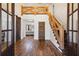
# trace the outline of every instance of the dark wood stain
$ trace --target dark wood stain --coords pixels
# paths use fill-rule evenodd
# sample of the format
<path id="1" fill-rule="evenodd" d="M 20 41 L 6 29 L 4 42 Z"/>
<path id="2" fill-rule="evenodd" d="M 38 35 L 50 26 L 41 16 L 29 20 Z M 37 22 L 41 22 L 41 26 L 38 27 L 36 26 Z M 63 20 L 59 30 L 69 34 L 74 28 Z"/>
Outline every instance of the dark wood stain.
<path id="1" fill-rule="evenodd" d="M 39 40 L 45 40 L 45 22 L 39 22 Z"/>
<path id="2" fill-rule="evenodd" d="M 16 42 L 15 55 L 18 56 L 61 56 L 63 54 L 55 48 L 51 41 L 47 40 L 43 41 L 35 40 L 34 41 L 33 36 L 29 36 L 25 37 L 23 40 L 19 40 Z"/>
<path id="3" fill-rule="evenodd" d="M 77 50 L 77 54 L 79 57 L 79 3 L 77 4 L 78 6 L 78 28 L 77 39 L 77 45 L 78 43 Z"/>
<path id="4" fill-rule="evenodd" d="M 21 18 L 17 16 L 16 17 L 16 41 L 18 39 L 22 39 L 20 38 L 21 36 L 20 37 L 21 32 Z"/>
<path id="5" fill-rule="evenodd" d="M 65 46 L 64 55 L 67 56 L 77 56 L 77 44 L 75 43 L 66 43 Z"/>
<path id="6" fill-rule="evenodd" d="M 72 9 L 71 7 L 72 12 L 73 13 L 69 14 L 70 13 L 69 9 L 70 11 L 69 6 L 70 8 L 70 3 L 68 3 L 67 6 L 67 39 L 66 37 L 67 42 L 64 44 L 66 44 L 65 47 L 65 51 L 66 55 L 72 56 L 76 56 L 79 55 L 79 4 L 77 4 L 78 8 L 74 10 L 73 11 L 74 7 L 73 8 L 74 4 L 72 2 Z M 77 16 L 78 18 L 78 24 L 77 22 L 78 26 L 78 30 L 74 30 L 73 28 L 74 24 L 73 20 L 76 20 L 74 19 L 73 19 L 73 15 L 77 10 L 78 12 Z M 73 37 L 73 33 L 77 33 L 77 35 L 75 39 L 76 40 L 77 40 L 77 43 L 75 43 L 73 42 L 74 38 Z M 72 32 L 72 42 L 69 42 L 70 38 L 69 37 L 69 32 Z M 70 26 L 69 23 L 70 25 L 69 19 L 70 21 L 70 15 L 72 17 L 71 22 L 72 22 L 71 26 L 72 26 L 71 30 L 69 30 Z M 78 39 L 76 39 L 76 38 L 77 38 Z"/>
<path id="7" fill-rule="evenodd" d="M 13 3 L 12 2 L 11 7 L 12 19 L 12 27 L 11 25 L 12 29 L 12 35 L 11 40 L 12 38 L 11 42 L 12 46 L 11 47 L 11 53 L 12 51 L 11 55 L 14 55 L 15 54 L 14 49 L 15 44 L 14 46 L 15 40 L 15 3 Z"/>

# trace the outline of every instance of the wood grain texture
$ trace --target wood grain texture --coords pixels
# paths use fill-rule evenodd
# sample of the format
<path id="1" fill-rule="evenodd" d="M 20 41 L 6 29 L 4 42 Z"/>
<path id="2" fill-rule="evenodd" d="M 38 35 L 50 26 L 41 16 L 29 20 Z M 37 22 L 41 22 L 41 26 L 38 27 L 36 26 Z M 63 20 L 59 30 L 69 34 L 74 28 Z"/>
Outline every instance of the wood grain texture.
<path id="1" fill-rule="evenodd" d="M 45 22 L 39 22 L 39 40 L 45 40 Z"/>
<path id="2" fill-rule="evenodd" d="M 22 40 L 20 40 L 16 42 L 15 55 L 18 56 L 58 56 L 63 55 L 59 52 L 58 51 L 53 45 L 51 42 L 52 41 L 47 40 L 43 41 L 35 40 L 34 41 L 33 36 L 29 36 L 27 37 Z"/>
<path id="3" fill-rule="evenodd" d="M 17 16 L 16 17 L 16 39 L 21 39 L 21 35 L 20 37 L 21 31 L 21 18 Z"/>

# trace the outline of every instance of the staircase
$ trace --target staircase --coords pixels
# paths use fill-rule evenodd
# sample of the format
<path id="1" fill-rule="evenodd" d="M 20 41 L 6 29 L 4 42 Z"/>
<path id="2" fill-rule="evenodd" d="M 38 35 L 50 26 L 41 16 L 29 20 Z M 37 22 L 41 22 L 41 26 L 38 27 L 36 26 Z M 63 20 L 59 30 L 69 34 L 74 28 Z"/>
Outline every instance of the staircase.
<path id="1" fill-rule="evenodd" d="M 64 29 L 63 26 L 57 21 L 57 19 L 55 18 L 55 16 L 53 16 L 51 13 L 48 13 L 48 16 L 49 16 L 49 23 L 50 23 L 50 27 L 51 27 L 51 37 L 53 38 L 51 39 L 52 43 L 61 51 L 64 49 Z M 52 39 L 53 39 L 53 40 Z"/>
<path id="2" fill-rule="evenodd" d="M 50 11 L 49 13 L 48 6 L 44 6 L 40 7 L 36 6 L 29 7 L 25 6 L 22 6 L 22 15 L 25 14 L 36 14 L 34 15 L 39 14 L 45 14 L 49 16 L 49 22 L 51 29 L 50 31 L 52 39 L 51 40 L 54 45 L 59 49 L 62 51 L 64 48 L 64 30 L 63 26 L 59 23 L 55 17 L 55 16 L 52 15 Z M 29 9 L 30 9 L 30 10 L 29 11 Z M 25 10 L 26 10 L 26 11 L 25 12 Z"/>

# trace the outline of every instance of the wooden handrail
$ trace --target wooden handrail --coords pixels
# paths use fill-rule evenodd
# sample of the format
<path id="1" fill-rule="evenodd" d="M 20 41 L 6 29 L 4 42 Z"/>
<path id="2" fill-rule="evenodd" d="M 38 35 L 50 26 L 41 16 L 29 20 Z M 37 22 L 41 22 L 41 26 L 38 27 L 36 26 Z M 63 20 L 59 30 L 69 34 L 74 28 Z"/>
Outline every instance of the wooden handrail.
<path id="1" fill-rule="evenodd" d="M 52 17 L 55 19 L 56 23 L 58 23 L 58 25 L 61 25 L 58 20 L 57 20 L 55 16 Z"/>
<path id="2" fill-rule="evenodd" d="M 57 40 L 59 44 L 59 48 L 62 49 L 64 49 L 64 28 L 63 27 L 55 17 L 56 16 L 54 16 L 50 13 L 48 13 L 49 17 L 49 21 L 51 26 L 51 30 L 52 29 Z"/>

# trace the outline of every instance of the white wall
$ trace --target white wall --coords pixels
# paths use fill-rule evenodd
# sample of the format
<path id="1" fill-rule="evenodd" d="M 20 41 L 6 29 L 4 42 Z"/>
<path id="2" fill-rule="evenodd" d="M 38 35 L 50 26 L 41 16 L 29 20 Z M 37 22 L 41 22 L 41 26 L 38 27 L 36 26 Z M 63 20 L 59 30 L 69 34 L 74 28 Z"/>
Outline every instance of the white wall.
<path id="1" fill-rule="evenodd" d="M 15 3 L 15 11 L 16 9 L 15 14 L 18 15 L 20 18 L 21 16 L 21 5 L 22 7 L 21 3 Z"/>
<path id="2" fill-rule="evenodd" d="M 21 20 L 21 39 L 23 39 L 24 38 L 26 34 L 25 27 L 25 21 Z"/>
<path id="3" fill-rule="evenodd" d="M 25 33 L 25 29 L 24 29 L 25 25 L 27 22 L 25 22 L 25 20 L 24 20 L 25 18 L 24 17 L 26 17 L 26 21 L 27 19 L 33 19 L 34 20 L 34 38 L 35 40 L 38 40 L 39 38 L 38 36 L 39 36 L 39 27 L 38 26 L 39 26 L 39 22 L 45 22 L 45 40 L 50 40 L 58 49 L 59 45 L 57 43 L 56 39 L 55 38 L 54 34 L 53 33 L 52 29 L 51 28 L 49 23 L 49 18 L 48 15 L 27 15 L 22 17 L 22 26 L 21 26 L 22 27 L 21 29 L 23 30 L 21 30 L 21 33 L 22 34 L 21 37 L 23 39 L 25 36 L 26 33 Z M 24 18 L 24 19 L 23 18 Z"/>
<path id="4" fill-rule="evenodd" d="M 50 38 L 50 30 L 49 26 L 50 28 L 49 24 L 48 15 L 35 15 L 34 18 L 35 16 L 34 23 L 34 39 L 38 39 L 37 40 L 39 39 L 38 35 L 39 37 L 39 26 L 38 28 L 39 24 L 38 26 L 39 22 L 45 22 L 45 40 L 49 40 Z"/>
<path id="5" fill-rule="evenodd" d="M 54 10 L 53 8 L 54 12 L 54 15 L 57 19 L 63 26 L 66 30 L 67 26 L 67 4 L 65 3 L 55 3 L 54 6 Z"/>
<path id="6" fill-rule="evenodd" d="M 66 31 L 67 27 L 67 4 L 65 3 L 57 3 L 55 4 L 54 5 L 54 15 L 57 19 L 63 26 Z M 73 15 L 73 28 L 75 30 L 77 30 L 77 23 L 78 19 L 77 14 L 79 12 L 75 12 Z M 76 42 L 77 38 L 77 33 L 75 31 L 73 34 L 73 42 L 76 43 L 77 41 Z M 68 22 L 70 22 L 69 27 L 70 25 L 70 29 L 72 29 L 72 23 L 71 19 L 72 21 L 72 17 L 70 17 L 70 21 Z M 68 41 L 72 42 L 72 32 L 68 32 L 71 34 L 69 34 L 70 40 Z M 76 3 L 74 5 L 74 10 L 78 7 Z M 70 4 L 70 13 L 72 12 L 72 8 L 71 10 L 72 6 Z"/>
<path id="7" fill-rule="evenodd" d="M 23 39 L 25 37 L 26 33 L 25 26 L 27 22 L 24 21 L 28 19 L 33 19 L 34 21 L 34 39 L 38 39 L 38 38 L 39 34 L 38 36 L 39 31 L 37 30 L 39 30 L 38 25 L 38 23 L 43 21 L 44 23 L 45 21 L 45 39 L 48 40 L 50 39 L 50 30 L 49 26 L 50 28 L 48 17 L 47 15 L 27 15 L 20 17 L 22 18 L 21 23 L 21 39 Z"/>
<path id="8" fill-rule="evenodd" d="M 29 24 L 28 22 L 29 21 L 34 21 L 34 16 L 35 15 L 23 15 L 21 18 L 21 39 L 23 39 L 26 35 L 26 24 Z M 30 23 L 32 26 L 34 22 L 32 23 Z"/>

